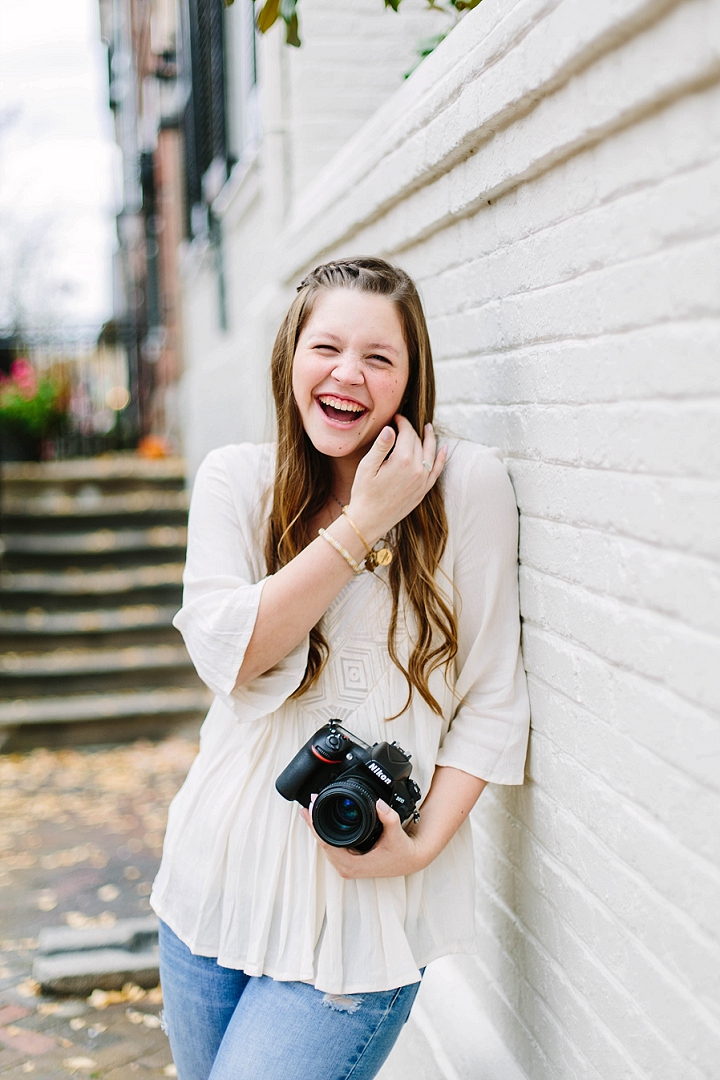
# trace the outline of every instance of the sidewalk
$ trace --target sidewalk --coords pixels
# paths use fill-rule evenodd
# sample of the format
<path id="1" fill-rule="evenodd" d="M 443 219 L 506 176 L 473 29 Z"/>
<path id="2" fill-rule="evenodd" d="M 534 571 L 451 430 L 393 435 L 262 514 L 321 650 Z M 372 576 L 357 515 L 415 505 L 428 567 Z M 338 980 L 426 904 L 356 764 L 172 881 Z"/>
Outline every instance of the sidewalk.
<path id="1" fill-rule="evenodd" d="M 175 736 L 157 744 L 145 743 L 89 751 L 84 749 L 39 750 L 0 758 L 0 1076 L 33 1076 L 33 1080 L 87 1076 L 104 1080 L 134 1080 L 175 1075 L 167 1040 L 160 1027 L 161 992 L 128 988 L 124 994 L 97 991 L 88 998 L 41 997 L 30 975 L 39 932 L 43 927 L 112 925 L 116 919 L 148 914 L 150 886 L 158 866 L 168 804 L 182 782 L 196 751 L 196 742 Z"/>
<path id="2" fill-rule="evenodd" d="M 168 806 L 196 754 L 197 742 L 177 735 L 157 744 L 143 742 L 110 748 L 37 750 L 21 754 L 0 755 L 0 1076 L 52 1080 L 72 1076 L 94 1080 L 149 1080 L 176 1075 L 167 1040 L 160 1027 L 161 995 L 159 989 L 146 992 L 132 985 L 123 992 L 95 991 L 87 997 L 43 997 L 30 976 L 40 929 L 56 926 L 111 926 L 117 920 L 149 913 L 148 894 L 158 866 Z M 412 1017 L 380 1075 L 383 1080 L 401 1080 L 410 1070 L 418 1080 L 441 1080 L 451 1074 L 439 1069 L 420 1020 Z"/>

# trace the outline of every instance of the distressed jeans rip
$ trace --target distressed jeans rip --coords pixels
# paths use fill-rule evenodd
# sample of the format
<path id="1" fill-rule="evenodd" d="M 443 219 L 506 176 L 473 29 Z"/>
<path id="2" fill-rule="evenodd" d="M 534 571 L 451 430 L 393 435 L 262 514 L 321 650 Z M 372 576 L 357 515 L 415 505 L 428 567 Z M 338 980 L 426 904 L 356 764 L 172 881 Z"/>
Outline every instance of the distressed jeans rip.
<path id="1" fill-rule="evenodd" d="M 326 993 L 323 998 L 323 1004 L 327 1007 L 339 1012 L 344 1012 L 352 1014 L 358 1011 L 362 1002 L 362 997 L 347 995 Z"/>

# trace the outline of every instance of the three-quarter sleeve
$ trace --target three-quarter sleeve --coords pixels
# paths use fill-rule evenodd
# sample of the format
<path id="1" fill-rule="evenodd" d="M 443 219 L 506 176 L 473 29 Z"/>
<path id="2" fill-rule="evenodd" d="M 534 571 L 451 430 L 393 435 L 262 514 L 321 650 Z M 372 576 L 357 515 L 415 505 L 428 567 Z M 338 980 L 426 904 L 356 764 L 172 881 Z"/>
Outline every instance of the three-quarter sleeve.
<path id="1" fill-rule="evenodd" d="M 458 706 L 438 754 L 437 764 L 454 767 L 494 783 L 522 784 L 529 728 L 529 707 L 525 674 L 521 658 L 517 563 L 518 517 L 513 488 L 498 451 L 465 443 L 456 447 L 458 483 L 447 486 L 446 503 L 453 544 L 453 566 L 459 645 L 456 661 Z"/>
<path id="2" fill-rule="evenodd" d="M 262 468 L 261 447 L 246 445 L 212 451 L 197 471 L 189 513 L 187 558 L 183 581 L 183 605 L 173 622 L 181 633 L 200 678 L 241 720 L 253 720 L 276 710 L 301 684 L 307 661 L 307 638 L 273 668 L 238 689 L 234 686 L 254 629 L 263 587 L 260 527 L 258 511 L 262 487 L 258 473 Z"/>

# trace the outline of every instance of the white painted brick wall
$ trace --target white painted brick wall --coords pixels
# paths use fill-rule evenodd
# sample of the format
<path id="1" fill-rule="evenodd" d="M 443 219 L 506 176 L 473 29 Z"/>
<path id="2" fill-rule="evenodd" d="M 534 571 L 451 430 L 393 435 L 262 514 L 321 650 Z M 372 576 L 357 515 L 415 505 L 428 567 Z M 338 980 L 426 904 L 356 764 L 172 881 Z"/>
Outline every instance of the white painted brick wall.
<path id="1" fill-rule="evenodd" d="M 244 379 L 254 395 L 264 384 L 267 346 L 283 306 L 304 271 L 326 255 L 364 251 L 395 257 L 421 284 L 437 361 L 441 418 L 448 430 L 502 447 L 520 506 L 521 610 L 534 725 L 525 787 L 487 790 L 474 815 L 478 855 L 479 954 L 446 961 L 427 977 L 415 1045 L 425 1047 L 426 1077 L 509 1080 L 523 1073 L 534 1080 L 709 1080 L 720 1077 L 720 190 L 720 0 L 485 0 L 313 179 L 306 121 L 321 102 L 301 54 L 293 60 L 299 113 L 292 122 L 296 173 L 289 213 L 254 288 L 242 250 L 259 239 L 258 220 L 248 213 L 227 230 L 238 283 L 233 296 L 247 347 L 212 341 L 202 327 L 207 298 L 190 307 L 198 365 L 204 341 L 222 378 Z M 410 1047 L 412 1025 L 383 1075 L 392 1080 L 421 1055 Z M 256 419 L 240 404 L 233 420 L 238 437 L 261 437 Z"/>

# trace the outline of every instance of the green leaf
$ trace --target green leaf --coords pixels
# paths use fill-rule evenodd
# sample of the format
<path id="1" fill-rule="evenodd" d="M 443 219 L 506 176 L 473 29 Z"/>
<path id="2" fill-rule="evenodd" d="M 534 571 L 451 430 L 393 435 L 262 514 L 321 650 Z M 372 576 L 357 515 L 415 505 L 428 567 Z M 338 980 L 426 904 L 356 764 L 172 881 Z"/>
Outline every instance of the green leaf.
<path id="1" fill-rule="evenodd" d="M 301 40 L 298 33 L 298 18 L 297 14 L 293 14 L 286 22 L 286 43 L 297 48 L 301 46 Z"/>
<path id="2" fill-rule="evenodd" d="M 479 5 L 482 0 L 451 0 L 451 1 L 458 11 L 471 10 Z"/>
<path id="3" fill-rule="evenodd" d="M 258 14 L 256 22 L 258 30 L 264 34 L 274 25 L 279 15 L 280 4 L 281 0 L 267 0 Z"/>
<path id="4" fill-rule="evenodd" d="M 392 8 L 396 12 L 398 12 L 400 4 L 403 0 L 384 0 L 385 5 L 386 9 L 388 7 Z"/>

